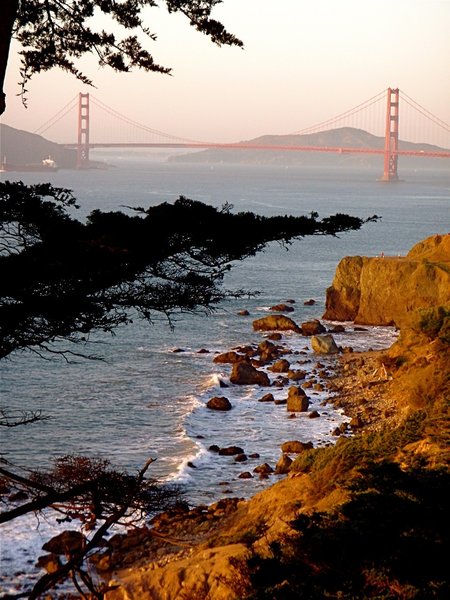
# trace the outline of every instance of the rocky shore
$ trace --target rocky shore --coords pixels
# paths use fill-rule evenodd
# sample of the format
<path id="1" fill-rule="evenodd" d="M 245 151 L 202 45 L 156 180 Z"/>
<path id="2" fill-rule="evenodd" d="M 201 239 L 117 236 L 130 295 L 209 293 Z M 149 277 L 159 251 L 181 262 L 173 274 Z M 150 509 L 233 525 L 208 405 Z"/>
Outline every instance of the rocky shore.
<path id="1" fill-rule="evenodd" d="M 129 599 L 239 600 L 254 598 L 334 597 L 445 598 L 450 590 L 443 557 L 449 549 L 448 524 L 449 479 L 450 317 L 450 235 L 432 237 L 417 245 L 404 259 L 343 259 L 327 297 L 326 318 L 349 317 L 349 298 L 352 302 L 352 318 L 361 323 L 394 322 L 400 327 L 400 338 L 390 349 L 380 352 L 339 352 L 335 373 L 328 372 L 327 386 L 334 395 L 333 400 L 352 420 L 335 433 L 337 444 L 326 448 L 315 448 L 303 443 L 294 449 L 285 445 L 282 456 L 291 457 L 284 467 L 287 477 L 247 501 L 236 498 L 223 499 L 210 506 L 186 507 L 156 516 L 148 527 L 112 537 L 109 548 L 94 558 L 96 568 L 115 589 L 107 593 L 108 600 Z M 283 362 L 283 349 L 277 345 L 279 332 L 288 329 L 305 334 L 313 325 L 316 338 L 326 337 L 320 323 L 298 325 L 284 315 L 273 315 L 253 324 L 255 329 L 267 331 L 269 338 L 256 348 L 241 348 L 215 358 L 231 365 L 233 384 L 268 384 L 260 367 L 269 363 L 289 390 L 287 401 L 295 396 L 292 413 L 308 409 L 298 372 Z M 428 555 L 418 562 L 416 553 L 421 544 Z M 387 291 L 390 303 L 380 301 L 381 290 Z M 366 292 L 370 278 L 377 295 Z M 212 409 L 227 410 L 226 402 L 220 402 Z M 327 351 L 336 352 L 331 343 Z M 378 318 L 381 304 L 384 314 Z"/>

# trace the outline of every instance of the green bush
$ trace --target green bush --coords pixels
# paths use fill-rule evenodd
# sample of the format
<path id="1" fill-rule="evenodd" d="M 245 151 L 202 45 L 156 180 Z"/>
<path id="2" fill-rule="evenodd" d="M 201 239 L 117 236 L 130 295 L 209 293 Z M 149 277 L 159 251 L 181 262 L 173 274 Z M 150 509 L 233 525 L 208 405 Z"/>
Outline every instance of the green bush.
<path id="1" fill-rule="evenodd" d="M 430 340 L 439 339 L 445 343 L 450 344 L 450 306 L 446 305 L 427 309 L 419 309 L 419 330 L 423 332 Z"/>

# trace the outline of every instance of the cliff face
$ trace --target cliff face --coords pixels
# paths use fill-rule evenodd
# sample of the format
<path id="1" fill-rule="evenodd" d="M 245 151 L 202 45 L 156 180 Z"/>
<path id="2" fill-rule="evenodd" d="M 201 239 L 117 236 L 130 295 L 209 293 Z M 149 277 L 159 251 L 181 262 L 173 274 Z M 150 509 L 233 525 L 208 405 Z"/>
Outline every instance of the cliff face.
<path id="1" fill-rule="evenodd" d="M 421 307 L 447 304 L 450 300 L 450 234 L 432 236 L 414 246 L 406 257 L 398 257 L 373 258 L 357 256 L 343 258 L 339 264 L 331 287 L 327 289 L 325 319 L 343 321 L 353 321 L 360 324 L 375 325 L 387 325 L 394 324 L 399 326 L 405 323 L 412 311 Z"/>

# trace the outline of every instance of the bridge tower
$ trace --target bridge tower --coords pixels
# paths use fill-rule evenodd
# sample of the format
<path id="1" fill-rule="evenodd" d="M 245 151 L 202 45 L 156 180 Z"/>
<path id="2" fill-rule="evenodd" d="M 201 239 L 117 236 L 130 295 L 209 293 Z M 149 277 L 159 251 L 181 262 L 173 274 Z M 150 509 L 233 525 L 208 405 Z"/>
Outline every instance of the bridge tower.
<path id="1" fill-rule="evenodd" d="M 397 170 L 398 156 L 399 112 L 399 89 L 388 88 L 387 94 L 386 122 L 384 156 L 384 171 L 381 180 L 387 182 L 398 181 L 398 174 Z"/>
<path id="2" fill-rule="evenodd" d="M 77 168 L 81 169 L 89 167 L 89 93 L 84 94 L 79 92 L 78 111 L 78 132 L 77 155 Z"/>

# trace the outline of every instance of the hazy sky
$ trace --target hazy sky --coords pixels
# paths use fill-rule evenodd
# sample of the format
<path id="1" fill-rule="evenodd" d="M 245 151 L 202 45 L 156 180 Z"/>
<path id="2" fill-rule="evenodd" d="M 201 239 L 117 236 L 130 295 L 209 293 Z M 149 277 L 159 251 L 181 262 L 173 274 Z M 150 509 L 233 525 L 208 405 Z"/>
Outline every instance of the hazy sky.
<path id="1" fill-rule="evenodd" d="M 169 15 L 162 9 L 148 10 L 148 25 L 158 36 L 158 41 L 147 43 L 157 62 L 173 68 L 173 77 L 139 71 L 131 74 L 117 74 L 106 68 L 100 69 L 93 59 L 83 60 L 81 67 L 94 81 L 96 89 L 86 88 L 72 76 L 56 70 L 35 77 L 29 85 L 28 109 L 23 107 L 18 97 L 19 65 L 16 44 L 12 49 L 7 75 L 7 109 L 2 122 L 18 128 L 34 131 L 81 91 L 87 91 L 116 110 L 151 127 L 187 138 L 226 141 L 249 139 L 265 133 L 282 134 L 297 131 L 343 112 L 389 87 L 398 87 L 445 122 L 450 123 L 450 0 L 225 0 L 212 14 L 245 42 L 245 49 L 215 46 L 204 36 L 195 31 L 182 15 Z M 45 135 L 57 141 L 73 141 L 76 136 L 76 115 L 74 111 L 70 122 L 48 131 Z"/>

